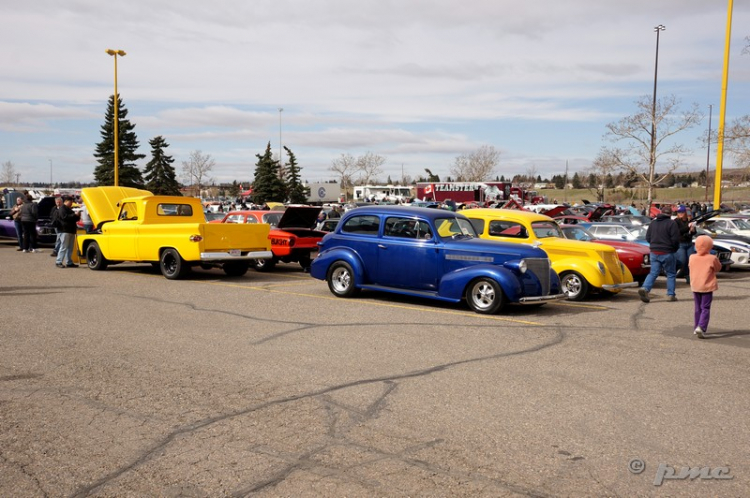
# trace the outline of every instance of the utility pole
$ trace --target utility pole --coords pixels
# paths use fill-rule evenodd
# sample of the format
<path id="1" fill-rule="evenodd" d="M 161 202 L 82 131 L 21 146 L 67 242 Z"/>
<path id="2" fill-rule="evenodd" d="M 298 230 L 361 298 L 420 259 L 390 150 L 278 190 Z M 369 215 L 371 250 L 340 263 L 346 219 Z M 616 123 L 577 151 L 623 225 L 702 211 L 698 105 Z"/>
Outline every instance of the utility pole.
<path id="1" fill-rule="evenodd" d="M 709 179 L 709 175 L 710 157 L 711 130 L 712 114 L 712 109 L 713 105 L 709 105 L 709 124 L 708 129 L 707 152 L 707 164 L 706 168 L 705 189 L 705 197 L 704 202 L 708 202 Z"/>

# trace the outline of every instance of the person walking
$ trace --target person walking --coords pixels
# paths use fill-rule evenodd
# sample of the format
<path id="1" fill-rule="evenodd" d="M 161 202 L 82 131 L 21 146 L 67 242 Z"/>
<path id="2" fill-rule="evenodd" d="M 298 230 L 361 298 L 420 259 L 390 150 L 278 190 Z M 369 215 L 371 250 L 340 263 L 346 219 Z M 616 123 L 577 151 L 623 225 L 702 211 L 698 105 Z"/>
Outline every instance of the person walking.
<path id="1" fill-rule="evenodd" d="M 61 234 L 61 224 L 58 218 L 59 210 L 63 203 L 62 195 L 55 198 L 55 205 L 52 209 L 50 213 L 50 225 L 55 228 L 56 238 L 55 244 L 50 256 L 56 257 L 59 251 L 60 246 Z"/>
<path id="2" fill-rule="evenodd" d="M 20 213 L 20 217 L 23 228 L 23 247 L 22 252 L 26 252 L 30 253 L 37 252 L 42 252 L 37 249 L 37 235 L 36 226 L 38 218 L 38 207 L 36 203 L 34 203 L 31 195 L 27 194 L 26 198 L 21 207 Z"/>
<path id="3" fill-rule="evenodd" d="M 58 217 L 61 223 L 61 242 L 60 249 L 57 256 L 56 265 L 59 268 L 72 268 L 79 267 L 72 261 L 72 255 L 74 248 L 75 240 L 75 236 L 77 229 L 77 222 L 80 216 L 72 210 L 73 197 L 69 196 L 65 196 L 63 200 L 63 204 L 59 210 Z"/>
<path id="4" fill-rule="evenodd" d="M 680 236 L 680 240 L 679 247 L 676 254 L 677 264 L 677 272 L 685 279 L 688 284 L 690 283 L 688 260 L 693 251 L 693 243 L 692 239 L 695 229 L 689 218 L 687 206 L 681 205 L 677 209 L 677 214 L 675 220 L 679 230 Z"/>
<path id="5" fill-rule="evenodd" d="M 667 278 L 667 295 L 669 301 L 677 301 L 676 292 L 676 258 L 675 254 L 679 248 L 680 242 L 680 236 L 679 229 L 675 221 L 671 219 L 672 209 L 670 205 L 665 205 L 660 213 L 649 225 L 646 235 L 646 239 L 649 243 L 650 251 L 651 268 L 649 274 L 638 292 L 641 300 L 645 303 L 651 302 L 649 295 L 656 279 L 664 268 Z"/>
<path id="6" fill-rule="evenodd" d="M 721 265 L 717 257 L 709 253 L 713 246 L 713 241 L 709 236 L 701 235 L 695 240 L 696 253 L 691 255 L 689 263 L 691 277 L 691 288 L 693 292 L 694 302 L 694 334 L 701 339 L 705 338 L 709 322 L 713 293 L 719 288 L 716 275 L 721 269 Z"/>
<path id="7" fill-rule="evenodd" d="M 23 197 L 16 197 L 16 204 L 11 210 L 11 218 L 13 219 L 18 241 L 18 246 L 17 251 L 23 251 L 23 225 L 21 221 L 21 209 L 24 203 Z"/>

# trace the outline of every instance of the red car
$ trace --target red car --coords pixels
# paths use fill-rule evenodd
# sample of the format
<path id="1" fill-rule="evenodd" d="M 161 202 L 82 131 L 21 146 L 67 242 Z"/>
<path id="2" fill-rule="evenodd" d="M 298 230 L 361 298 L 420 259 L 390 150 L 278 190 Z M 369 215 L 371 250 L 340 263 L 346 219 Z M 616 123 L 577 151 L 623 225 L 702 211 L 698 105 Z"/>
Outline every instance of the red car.
<path id="1" fill-rule="evenodd" d="M 599 239 L 582 227 L 577 225 L 561 225 L 564 236 L 569 239 L 595 242 L 601 244 L 608 245 L 614 247 L 620 260 L 630 271 L 636 281 L 641 285 L 650 271 L 650 250 L 648 246 L 632 242 L 612 240 Z"/>
<path id="2" fill-rule="evenodd" d="M 257 210 L 235 211 L 228 212 L 223 220 L 211 222 L 234 223 L 267 223 L 272 226 L 269 236 L 273 258 L 264 260 L 255 260 L 251 265 L 258 271 L 270 271 L 279 262 L 298 262 L 303 269 L 308 272 L 312 259 L 312 253 L 318 250 L 318 244 L 327 233 L 313 229 L 316 224 L 317 217 L 322 208 L 318 207 L 296 207 L 289 207 L 284 211 L 271 211 Z"/>

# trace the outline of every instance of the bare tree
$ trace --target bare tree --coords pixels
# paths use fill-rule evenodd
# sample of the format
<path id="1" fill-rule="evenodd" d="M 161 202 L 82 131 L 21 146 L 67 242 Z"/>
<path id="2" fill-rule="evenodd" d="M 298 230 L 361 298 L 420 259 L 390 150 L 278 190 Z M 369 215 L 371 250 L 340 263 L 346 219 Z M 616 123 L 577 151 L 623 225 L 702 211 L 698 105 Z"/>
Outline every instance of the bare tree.
<path id="1" fill-rule="evenodd" d="M 736 166 L 743 169 L 743 179 L 746 179 L 750 174 L 750 115 L 745 115 L 733 121 L 731 125 L 724 132 L 724 149 L 731 154 L 735 160 Z"/>
<path id="2" fill-rule="evenodd" d="M 329 169 L 329 170 L 338 174 L 341 180 L 341 187 L 345 194 L 345 200 L 348 200 L 348 188 L 352 186 L 352 176 L 356 173 L 358 168 L 356 159 L 350 154 L 343 154 L 342 152 L 341 157 L 333 160 Z"/>
<path id="3" fill-rule="evenodd" d="M 368 151 L 365 155 L 358 157 L 356 163 L 356 167 L 360 174 L 359 181 L 362 185 L 367 185 L 377 178 L 377 176 L 382 174 L 382 166 L 385 162 L 385 158 L 379 155 L 374 154 Z"/>
<path id="4" fill-rule="evenodd" d="M 183 171 L 183 176 L 190 185 L 197 189 L 198 195 L 200 197 L 202 186 L 212 180 L 208 175 L 213 169 L 215 162 L 213 158 L 208 154 L 203 155 L 200 150 L 191 151 L 188 161 L 182 161 Z"/>
<path id="5" fill-rule="evenodd" d="M 16 171 L 15 166 L 12 161 L 7 161 L 2 164 L 2 171 L 0 174 L 0 184 L 13 184 L 16 180 Z"/>
<path id="6" fill-rule="evenodd" d="M 690 152 L 685 146 L 674 142 L 674 136 L 680 132 L 692 128 L 701 122 L 703 115 L 696 104 L 686 111 L 680 112 L 678 99 L 674 95 L 658 100 L 654 110 L 651 96 L 644 96 L 635 102 L 638 110 L 635 114 L 621 119 L 620 121 L 608 124 L 605 137 L 614 143 L 624 143 L 621 148 L 604 149 L 607 156 L 621 168 L 637 175 L 648 187 L 648 206 L 652 204 L 654 188 L 663 181 L 680 166 L 682 156 Z M 656 174 L 656 164 L 659 159 L 666 161 L 663 172 Z M 656 131 L 652 137 L 652 129 Z"/>
<path id="7" fill-rule="evenodd" d="M 461 155 L 456 158 L 453 166 L 450 171 L 451 175 L 458 181 L 472 181 L 479 182 L 489 180 L 495 174 L 495 170 L 499 163 L 499 159 L 500 153 L 492 146 L 484 145 L 477 150 L 468 154 Z"/>
<path id="8" fill-rule="evenodd" d="M 597 196 L 597 201 L 603 202 L 607 182 L 607 178 L 615 173 L 620 169 L 620 165 L 617 159 L 612 152 L 606 148 L 602 148 L 590 167 L 586 172 L 589 178 L 594 178 L 594 183 L 588 185 L 589 190 Z"/>

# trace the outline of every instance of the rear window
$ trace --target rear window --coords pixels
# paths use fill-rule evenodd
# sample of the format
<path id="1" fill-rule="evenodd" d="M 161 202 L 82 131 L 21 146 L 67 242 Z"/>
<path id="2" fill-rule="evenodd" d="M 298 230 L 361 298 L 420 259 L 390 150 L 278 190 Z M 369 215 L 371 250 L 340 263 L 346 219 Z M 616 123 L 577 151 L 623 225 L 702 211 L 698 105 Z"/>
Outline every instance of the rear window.
<path id="1" fill-rule="evenodd" d="M 361 215 L 357 216 L 353 216 L 347 220 L 340 230 L 345 233 L 361 234 L 377 236 L 379 232 L 380 223 L 380 219 L 378 216 L 366 215 Z"/>
<path id="2" fill-rule="evenodd" d="M 193 215 L 192 206 L 188 204 L 157 204 L 157 215 L 162 216 L 183 216 L 188 217 Z"/>

